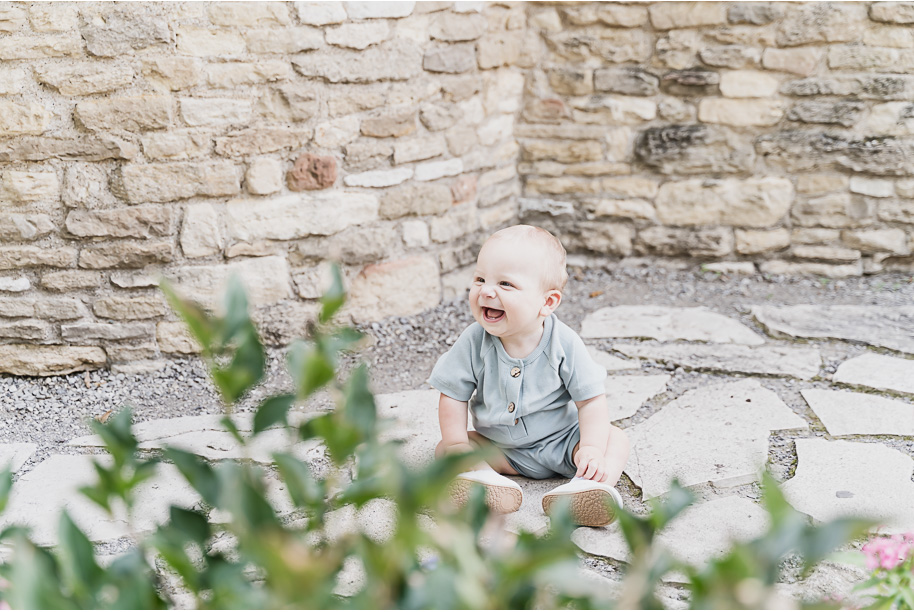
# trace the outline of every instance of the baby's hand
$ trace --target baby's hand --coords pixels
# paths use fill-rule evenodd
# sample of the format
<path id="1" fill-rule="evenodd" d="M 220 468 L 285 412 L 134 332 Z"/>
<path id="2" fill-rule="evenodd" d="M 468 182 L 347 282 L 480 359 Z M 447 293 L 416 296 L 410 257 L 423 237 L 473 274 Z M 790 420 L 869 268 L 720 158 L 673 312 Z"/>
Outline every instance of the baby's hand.
<path id="1" fill-rule="evenodd" d="M 575 476 L 600 482 L 605 481 L 607 477 L 604 454 L 598 449 L 592 446 L 581 446 L 574 458 L 577 468 Z"/>

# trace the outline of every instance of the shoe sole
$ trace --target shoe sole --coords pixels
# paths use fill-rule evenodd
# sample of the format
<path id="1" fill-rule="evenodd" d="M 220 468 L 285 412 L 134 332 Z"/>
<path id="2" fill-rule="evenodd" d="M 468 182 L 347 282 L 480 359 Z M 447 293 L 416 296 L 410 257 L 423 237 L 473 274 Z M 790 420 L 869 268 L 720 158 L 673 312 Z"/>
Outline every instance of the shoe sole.
<path id="1" fill-rule="evenodd" d="M 472 489 L 475 484 L 485 487 L 485 503 L 494 514 L 506 514 L 516 512 L 522 504 L 522 491 L 516 488 L 482 484 L 471 480 L 458 478 L 452 483 L 450 491 L 452 499 L 458 507 L 463 507 L 469 500 Z"/>
<path id="2" fill-rule="evenodd" d="M 570 493 L 560 494 L 548 494 L 543 497 L 542 504 L 544 512 L 548 515 L 553 505 L 563 499 L 570 498 L 572 519 L 578 526 L 599 527 L 607 525 L 615 520 L 615 514 L 612 506 L 613 498 L 609 492 L 598 489 Z"/>

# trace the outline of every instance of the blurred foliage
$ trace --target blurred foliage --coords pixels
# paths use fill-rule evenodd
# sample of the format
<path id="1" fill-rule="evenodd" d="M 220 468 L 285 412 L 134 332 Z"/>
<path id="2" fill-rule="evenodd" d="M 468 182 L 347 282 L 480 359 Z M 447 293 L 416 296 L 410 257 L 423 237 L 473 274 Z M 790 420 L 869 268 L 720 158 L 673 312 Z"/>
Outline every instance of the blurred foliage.
<path id="1" fill-rule="evenodd" d="M 345 379 L 339 376 L 339 353 L 353 349 L 361 337 L 355 330 L 330 324 L 346 299 L 339 270 L 335 269 L 333 286 L 323 298 L 319 317 L 304 340 L 290 345 L 287 358 L 295 389 L 264 399 L 257 407 L 250 432 L 240 432 L 230 415 L 232 407 L 265 378 L 266 353 L 248 313 L 246 295 L 236 279 L 229 284 L 223 316 L 215 316 L 182 299 L 164 282 L 163 290 L 200 345 L 213 380 L 226 404 L 225 426 L 245 448 L 266 430 L 284 426 L 300 442 L 319 442 L 326 451 L 328 469 L 314 469 L 292 448 L 274 454 L 269 468 L 246 461 L 211 462 L 179 448 L 164 448 L 161 458 L 172 463 L 202 499 L 194 508 L 170 507 L 169 519 L 149 535 L 135 537 L 135 547 L 108 563 L 101 564 L 90 541 L 65 511 L 61 515 L 57 546 L 50 550 L 33 544 L 26 529 L 8 526 L 0 535 L 13 552 L 0 568 L 0 594 L 13 608 L 155 609 L 191 606 L 210 609 L 343 608 L 479 609 L 576 608 L 661 608 L 664 602 L 656 595 L 662 578 L 674 569 L 688 577 L 689 604 L 694 608 L 762 608 L 778 603 L 773 587 L 787 554 L 800 554 L 808 568 L 867 527 L 848 519 L 814 527 L 786 503 L 771 478 L 766 478 L 764 503 L 771 517 L 771 530 L 755 541 L 734 545 L 728 553 L 700 569 L 682 564 L 655 542 L 655 536 L 693 500 L 689 492 L 675 484 L 664 503 L 655 503 L 647 517 L 618 509 L 619 526 L 632 552 L 624 579 L 610 601 L 606 584 L 583 579 L 568 507 L 558 506 L 546 536 L 505 532 L 502 518 L 489 515 L 481 488 L 462 509 L 453 509 L 447 489 L 454 476 L 480 460 L 478 453 L 445 457 L 419 469 L 408 468 L 398 457 L 399 443 L 381 441 L 380 431 L 388 425 L 379 418 L 365 365 L 357 366 Z M 132 521 L 137 487 L 154 474 L 161 459 L 141 459 L 127 407 L 104 424 L 92 422 L 112 460 L 95 466 L 98 481 L 81 492 L 110 515 Z M 371 509 L 379 502 L 395 506 L 395 519 L 383 537 L 355 526 L 333 529 L 332 516 Z M 293 407 L 324 390 L 335 403 L 335 410 L 290 418 Z M 5 506 L 13 484 L 9 470 L 0 476 L 0 510 Z M 294 511 L 279 511 L 275 490 L 284 491 L 283 507 Z"/>

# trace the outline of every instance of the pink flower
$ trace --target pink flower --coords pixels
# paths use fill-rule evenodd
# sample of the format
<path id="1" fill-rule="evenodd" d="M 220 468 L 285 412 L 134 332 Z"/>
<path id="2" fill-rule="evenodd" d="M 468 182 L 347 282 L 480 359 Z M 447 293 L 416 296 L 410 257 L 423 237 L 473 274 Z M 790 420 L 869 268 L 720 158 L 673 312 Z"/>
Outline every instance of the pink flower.
<path id="1" fill-rule="evenodd" d="M 892 570 L 906 560 L 914 547 L 914 533 L 905 533 L 907 534 L 888 537 L 877 538 L 867 543 L 862 549 L 866 556 L 866 566 L 870 571 L 880 568 L 886 570 Z"/>

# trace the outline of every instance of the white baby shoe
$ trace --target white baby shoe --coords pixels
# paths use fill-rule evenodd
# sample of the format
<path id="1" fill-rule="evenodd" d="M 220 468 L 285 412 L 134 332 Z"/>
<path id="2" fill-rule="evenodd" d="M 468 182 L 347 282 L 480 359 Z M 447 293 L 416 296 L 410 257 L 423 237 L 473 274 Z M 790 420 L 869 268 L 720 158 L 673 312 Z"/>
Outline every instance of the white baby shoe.
<path id="1" fill-rule="evenodd" d="M 468 502 L 473 485 L 480 484 L 484 486 L 486 504 L 494 514 L 505 514 L 515 512 L 520 508 L 523 500 L 522 489 L 517 483 L 491 469 L 486 469 L 466 472 L 457 475 L 451 486 L 451 496 L 459 508 Z"/>
<path id="2" fill-rule="evenodd" d="M 615 507 L 621 508 L 623 504 L 620 494 L 611 486 L 591 480 L 575 477 L 567 483 L 554 488 L 545 495 L 542 500 L 543 511 L 548 514 L 553 504 L 564 498 L 570 498 L 572 518 L 577 525 L 593 527 L 605 526 L 615 520 Z"/>

